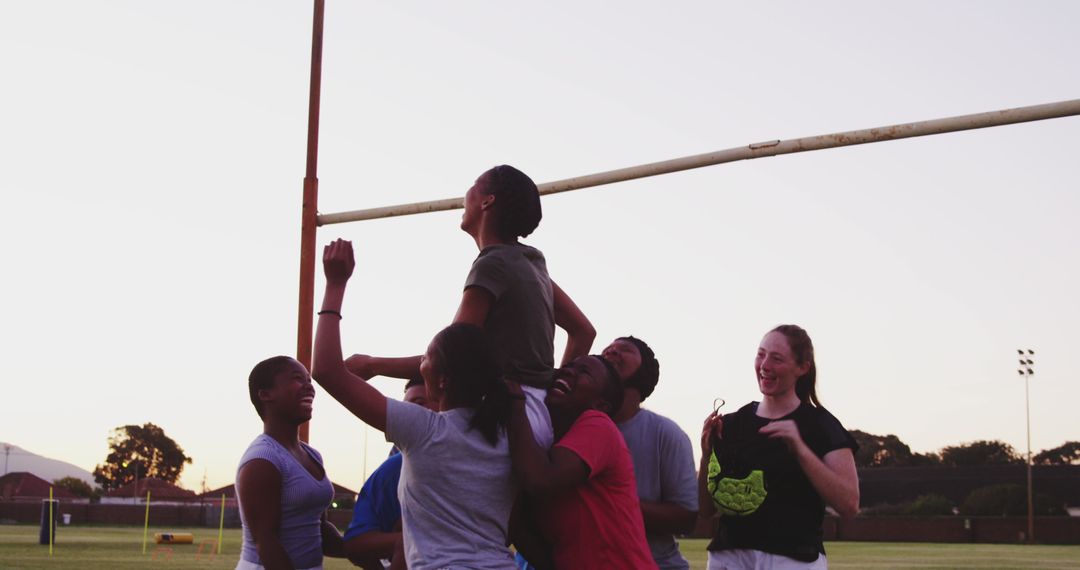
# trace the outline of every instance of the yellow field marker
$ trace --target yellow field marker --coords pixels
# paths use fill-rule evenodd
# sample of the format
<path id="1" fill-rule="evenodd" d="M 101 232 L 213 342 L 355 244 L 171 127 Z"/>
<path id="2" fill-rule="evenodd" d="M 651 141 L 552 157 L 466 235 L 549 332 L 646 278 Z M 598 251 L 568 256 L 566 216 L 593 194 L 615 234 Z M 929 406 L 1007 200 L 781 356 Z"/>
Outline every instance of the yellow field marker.
<path id="1" fill-rule="evenodd" d="M 149 489 L 147 493 L 145 514 L 144 523 L 144 536 L 142 550 L 142 552 L 145 556 L 146 552 L 147 538 L 148 528 L 148 524 L 150 505 L 150 493 Z"/>
<path id="2" fill-rule="evenodd" d="M 219 527 L 219 533 L 217 547 L 217 554 L 221 554 L 222 550 L 223 528 L 224 517 L 225 507 L 225 495 L 224 492 L 221 496 L 221 509 Z"/>

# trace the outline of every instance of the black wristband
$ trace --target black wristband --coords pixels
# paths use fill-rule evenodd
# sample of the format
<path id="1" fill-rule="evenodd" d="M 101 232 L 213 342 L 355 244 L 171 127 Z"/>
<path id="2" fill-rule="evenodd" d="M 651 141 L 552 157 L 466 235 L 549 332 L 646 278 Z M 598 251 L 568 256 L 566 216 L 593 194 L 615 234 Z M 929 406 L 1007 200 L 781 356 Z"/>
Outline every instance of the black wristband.
<path id="1" fill-rule="evenodd" d="M 338 316 L 339 320 L 343 318 L 339 310 L 333 310 L 325 309 L 318 312 L 317 315 L 330 314 L 332 314 Z"/>

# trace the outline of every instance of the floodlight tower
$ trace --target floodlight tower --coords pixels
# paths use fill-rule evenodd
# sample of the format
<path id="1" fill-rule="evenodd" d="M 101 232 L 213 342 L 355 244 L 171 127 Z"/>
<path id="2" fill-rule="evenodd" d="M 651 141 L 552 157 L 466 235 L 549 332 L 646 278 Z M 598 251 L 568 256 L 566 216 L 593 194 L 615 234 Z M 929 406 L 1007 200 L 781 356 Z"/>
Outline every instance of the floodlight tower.
<path id="1" fill-rule="evenodd" d="M 1031 448 L 1030 425 L 1029 380 L 1034 374 L 1034 352 L 1031 348 L 1025 350 L 1021 349 L 1017 350 L 1019 357 L 1018 361 L 1020 367 L 1016 372 L 1025 379 L 1025 400 L 1027 432 L 1027 453 L 1026 460 L 1027 482 L 1027 540 L 1030 544 L 1034 542 L 1033 497 L 1032 474 L 1032 461 Z"/>

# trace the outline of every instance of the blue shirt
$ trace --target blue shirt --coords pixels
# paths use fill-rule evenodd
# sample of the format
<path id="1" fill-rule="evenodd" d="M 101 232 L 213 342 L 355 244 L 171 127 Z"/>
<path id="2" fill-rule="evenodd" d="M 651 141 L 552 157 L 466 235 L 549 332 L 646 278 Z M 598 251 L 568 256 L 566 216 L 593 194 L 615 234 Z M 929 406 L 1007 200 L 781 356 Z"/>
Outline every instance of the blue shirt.
<path id="1" fill-rule="evenodd" d="M 401 517 L 401 509 L 397 494 L 403 458 L 401 454 L 394 454 L 375 470 L 361 488 L 354 507 L 352 519 L 344 535 L 344 540 L 348 541 L 362 534 L 373 531 L 394 532 Z"/>

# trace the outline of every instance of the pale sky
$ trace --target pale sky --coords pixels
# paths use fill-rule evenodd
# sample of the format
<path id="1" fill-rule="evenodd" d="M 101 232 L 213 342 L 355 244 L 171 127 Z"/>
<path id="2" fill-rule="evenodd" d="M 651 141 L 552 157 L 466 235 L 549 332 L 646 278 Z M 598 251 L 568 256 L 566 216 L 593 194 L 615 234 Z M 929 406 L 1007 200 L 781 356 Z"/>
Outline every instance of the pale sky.
<path id="1" fill-rule="evenodd" d="M 0 5 L 0 188 L 3 194 L 0 246 L 5 264 L 1 338 L 6 365 L 0 440 L 90 469 L 105 458 L 110 429 L 128 423 L 157 423 L 195 459 L 181 480 L 189 489 L 231 483 L 241 452 L 262 428 L 245 391 L 247 373 L 259 359 L 295 351 L 300 205 L 304 170 L 311 31 L 310 2 L 6 2 Z M 1080 391 L 1080 302 L 1078 117 L 750 161 L 547 197 L 540 229 L 526 241 L 546 252 L 550 272 L 599 329 L 595 353 L 614 337 L 632 333 L 652 344 L 661 361 L 661 383 L 645 406 L 677 421 L 694 439 L 714 397 L 726 397 L 729 411 L 759 396 L 751 364 L 761 335 L 783 321 L 803 325 L 816 341 L 821 399 L 849 429 L 897 435 L 919 452 L 977 439 L 1000 439 L 1025 450 L 1024 383 L 1016 374 L 1015 348 L 1036 349 L 1036 374 L 1031 383 L 1031 438 L 1034 452 L 1080 438 L 1075 417 Z M 540 182 L 754 143 L 1080 98 L 1080 5 L 1070 2 L 701 2 L 391 3 L 327 1 L 320 156 L 320 211 L 332 212 L 462 195 L 478 174 L 494 164 L 512 163 Z M 357 247 L 358 268 L 343 309 L 346 351 L 388 355 L 416 354 L 452 317 L 476 246 L 458 229 L 459 211 L 322 228 L 318 243 L 344 236 Z M 389 449 L 380 435 L 366 430 L 321 390 L 310 432 L 333 480 L 356 490 Z M 387 395 L 400 396 L 400 381 L 378 380 Z"/>

